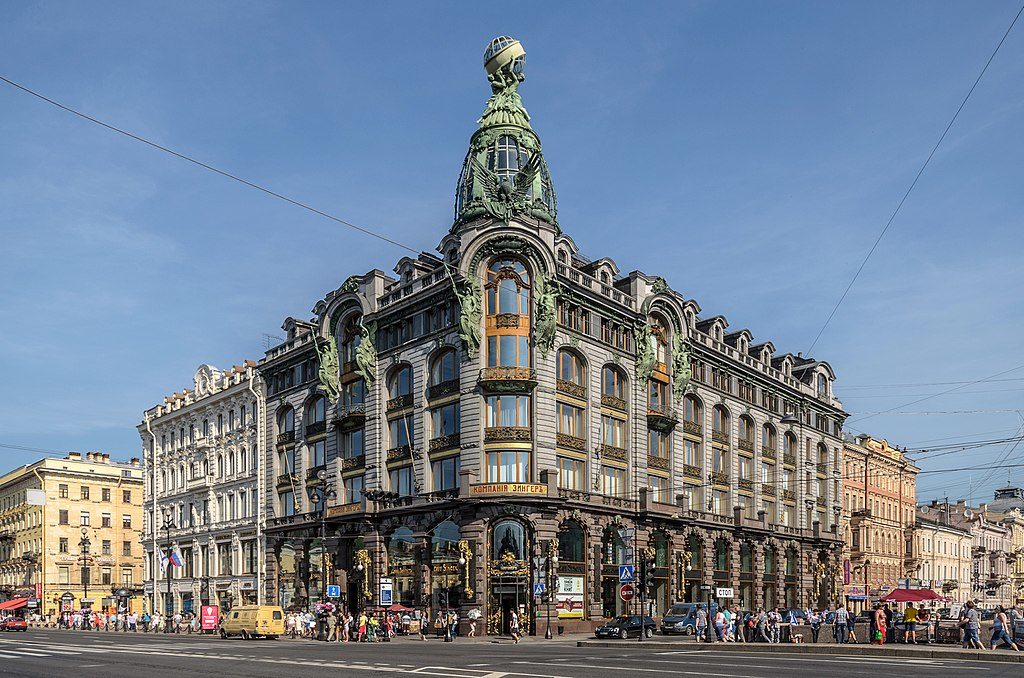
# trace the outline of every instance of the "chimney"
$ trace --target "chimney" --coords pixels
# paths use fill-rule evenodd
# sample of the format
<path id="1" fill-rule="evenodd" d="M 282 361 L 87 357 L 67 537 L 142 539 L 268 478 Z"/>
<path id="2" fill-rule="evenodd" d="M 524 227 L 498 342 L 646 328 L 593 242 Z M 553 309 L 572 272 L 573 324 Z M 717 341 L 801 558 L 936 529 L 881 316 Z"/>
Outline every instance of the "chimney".
<path id="1" fill-rule="evenodd" d="M 104 453 L 103 456 L 103 463 L 109 464 L 110 462 L 110 456 L 108 453 Z"/>
<path id="2" fill-rule="evenodd" d="M 136 457 L 130 459 L 130 465 L 134 467 L 139 467 L 140 465 L 140 459 Z"/>
<path id="3" fill-rule="evenodd" d="M 86 455 L 86 460 L 90 462 L 94 461 L 95 457 L 95 453 L 93 452 L 87 452 Z"/>
<path id="4" fill-rule="evenodd" d="M 69 452 L 68 455 L 68 460 L 81 460 L 81 453 L 77 452 Z"/>

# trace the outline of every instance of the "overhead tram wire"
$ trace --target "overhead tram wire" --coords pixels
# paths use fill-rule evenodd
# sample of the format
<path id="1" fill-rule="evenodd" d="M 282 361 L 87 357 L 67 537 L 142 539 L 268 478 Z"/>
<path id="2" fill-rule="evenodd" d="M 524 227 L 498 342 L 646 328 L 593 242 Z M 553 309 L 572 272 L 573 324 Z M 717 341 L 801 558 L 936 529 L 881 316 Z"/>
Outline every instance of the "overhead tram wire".
<path id="1" fill-rule="evenodd" d="M 975 80 L 906 191 L 879 234 L 848 285 L 814 338 L 804 355 L 809 356 L 820 338 L 854 285 L 871 257 L 913 190 L 963 109 L 1021 15 L 1024 11 L 1024 5 L 1022 5 L 994 49 Z"/>
<path id="2" fill-rule="evenodd" d="M 144 144 L 160 151 L 278 199 L 340 224 L 361 233 L 410 252 L 415 255 L 419 255 L 420 251 L 366 227 L 360 226 L 269 188 L 226 171 L 114 125 L 103 121 L 46 96 L 26 86 L 0 75 L 0 80 L 19 90 L 80 118 Z M 442 262 L 446 267 L 451 266 L 446 262 Z"/>

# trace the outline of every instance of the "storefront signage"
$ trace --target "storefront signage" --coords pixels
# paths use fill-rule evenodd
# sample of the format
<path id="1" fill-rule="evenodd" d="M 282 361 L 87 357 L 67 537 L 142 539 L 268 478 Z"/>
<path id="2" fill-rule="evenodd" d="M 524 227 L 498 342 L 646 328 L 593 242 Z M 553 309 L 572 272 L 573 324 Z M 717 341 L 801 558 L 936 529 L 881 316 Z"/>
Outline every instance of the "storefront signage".
<path id="1" fill-rule="evenodd" d="M 583 619 L 584 594 L 584 576 L 558 576 L 557 581 L 556 602 L 557 618 L 562 619 Z"/>
<path id="2" fill-rule="evenodd" d="M 201 615 L 200 613 L 202 631 L 213 631 L 217 629 L 219 622 L 219 607 L 217 606 L 205 605 L 201 607 Z"/>
<path id="3" fill-rule="evenodd" d="M 867 596 L 865 592 L 865 588 L 861 586 L 844 586 L 844 593 L 847 599 L 853 601 L 860 601 L 867 600 Z"/>
<path id="4" fill-rule="evenodd" d="M 345 505 L 329 507 L 327 511 L 327 517 L 330 518 L 359 513 L 363 511 L 362 501 L 357 503 L 345 504 Z"/>
<path id="5" fill-rule="evenodd" d="M 491 483 L 487 484 L 482 484 L 472 485 L 469 493 L 473 496 L 501 494 L 526 495 L 546 495 L 548 490 L 547 485 L 535 483 Z"/>

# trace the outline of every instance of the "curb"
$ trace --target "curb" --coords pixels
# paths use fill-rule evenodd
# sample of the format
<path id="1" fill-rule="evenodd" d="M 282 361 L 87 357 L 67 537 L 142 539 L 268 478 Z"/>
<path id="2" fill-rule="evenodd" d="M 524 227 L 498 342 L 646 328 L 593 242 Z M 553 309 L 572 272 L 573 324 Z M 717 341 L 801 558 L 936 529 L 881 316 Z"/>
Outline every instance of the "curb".
<path id="1" fill-rule="evenodd" d="M 643 640 L 642 647 L 652 649 L 682 649 L 702 651 L 747 653 L 745 652 L 845 656 L 919 658 L 963 660 L 1002 663 L 1024 663 L 1024 652 L 935 649 L 912 650 L 895 647 L 877 646 L 840 646 L 742 643 L 728 644 L 717 643 L 711 644 L 656 641 L 657 640 Z M 628 643 L 599 640 L 577 640 L 577 647 L 619 648 L 630 647 L 635 649 L 642 644 L 638 642 Z"/>

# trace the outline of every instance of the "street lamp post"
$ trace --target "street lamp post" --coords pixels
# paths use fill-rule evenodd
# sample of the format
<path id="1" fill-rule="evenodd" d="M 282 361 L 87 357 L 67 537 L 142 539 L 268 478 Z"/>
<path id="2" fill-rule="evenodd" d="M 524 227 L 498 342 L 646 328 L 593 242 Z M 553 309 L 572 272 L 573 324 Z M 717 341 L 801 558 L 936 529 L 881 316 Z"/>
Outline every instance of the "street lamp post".
<path id="1" fill-rule="evenodd" d="M 164 605 L 164 633 L 172 633 L 173 614 L 174 610 L 172 592 L 173 565 L 170 560 L 170 549 L 172 548 L 171 531 L 174 527 L 173 515 L 173 511 L 170 507 L 166 507 L 163 513 L 163 528 L 167 534 L 167 547 L 166 590 Z"/>
<path id="2" fill-rule="evenodd" d="M 547 561 L 547 602 L 545 639 L 552 639 L 551 624 L 551 603 L 556 594 L 558 555 L 553 550 Z"/>
<path id="3" fill-rule="evenodd" d="M 317 487 L 310 496 L 310 500 L 314 507 L 314 511 L 319 512 L 321 572 L 320 596 L 321 602 L 326 601 L 326 592 L 328 584 L 328 574 L 326 540 L 326 510 L 328 501 L 333 501 L 337 496 L 335 490 L 327 481 L 327 476 L 325 470 L 321 470 L 317 473 L 318 483 Z M 326 627 L 318 618 L 319 633 L 317 637 L 323 640 L 327 640 Z M 320 506 L 322 501 L 324 505 L 321 510 Z"/>
<path id="4" fill-rule="evenodd" d="M 88 536 L 88 529 L 82 526 L 81 533 L 82 537 L 79 543 L 80 551 L 80 555 L 79 560 L 81 564 L 81 578 L 83 586 L 83 609 L 85 604 L 84 601 L 88 599 L 88 587 L 90 575 L 89 563 L 91 560 L 90 550 L 91 542 Z M 90 619 L 91 615 L 83 615 L 83 629 L 88 630 L 90 627 Z"/>

